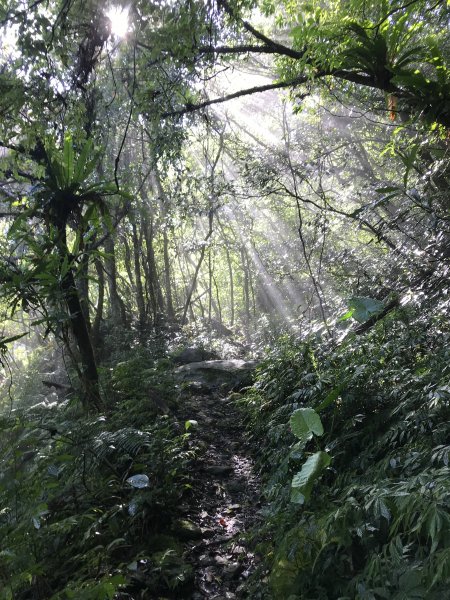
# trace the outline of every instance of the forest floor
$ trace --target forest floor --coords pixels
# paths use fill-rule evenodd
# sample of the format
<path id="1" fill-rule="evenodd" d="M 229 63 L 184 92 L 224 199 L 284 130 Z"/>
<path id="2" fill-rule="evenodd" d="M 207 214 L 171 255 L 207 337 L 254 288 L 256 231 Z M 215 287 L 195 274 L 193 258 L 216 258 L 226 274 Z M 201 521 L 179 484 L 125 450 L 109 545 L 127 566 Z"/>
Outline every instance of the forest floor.
<path id="1" fill-rule="evenodd" d="M 195 573 L 194 592 L 185 597 L 194 600 L 205 598 L 219 600 L 229 600 L 248 597 L 246 581 L 256 568 L 260 560 L 253 550 L 248 531 L 260 520 L 260 485 L 251 455 L 251 447 L 247 441 L 241 415 L 233 400 L 218 391 L 209 391 L 200 393 L 187 392 L 179 416 L 185 420 L 195 420 L 192 436 L 198 451 L 192 468 L 194 473 L 192 494 L 185 505 L 180 506 L 181 519 L 186 520 L 185 526 L 192 527 L 194 539 L 186 542 L 186 558 L 192 565 Z"/>

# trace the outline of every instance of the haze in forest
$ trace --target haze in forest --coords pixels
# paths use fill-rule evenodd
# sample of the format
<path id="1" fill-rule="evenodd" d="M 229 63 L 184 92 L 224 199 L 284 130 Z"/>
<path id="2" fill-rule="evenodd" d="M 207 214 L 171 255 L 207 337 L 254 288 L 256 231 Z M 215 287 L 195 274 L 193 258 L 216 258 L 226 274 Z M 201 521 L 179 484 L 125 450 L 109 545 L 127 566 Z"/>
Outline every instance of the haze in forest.
<path id="1" fill-rule="evenodd" d="M 218 0 L 105 2 L 0 0 L 0 600 L 108 600 L 185 599 L 320 600 L 446 599 L 450 583 L 449 452 L 449 141 L 450 137 L 449 6 L 445 0 L 254 1 Z"/>

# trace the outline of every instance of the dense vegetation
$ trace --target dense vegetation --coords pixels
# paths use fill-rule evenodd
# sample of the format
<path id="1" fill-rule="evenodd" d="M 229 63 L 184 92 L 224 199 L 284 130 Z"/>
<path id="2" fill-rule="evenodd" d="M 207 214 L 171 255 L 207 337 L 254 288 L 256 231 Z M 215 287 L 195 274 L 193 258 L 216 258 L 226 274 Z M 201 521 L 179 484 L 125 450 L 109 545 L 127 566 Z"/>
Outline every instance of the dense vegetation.
<path id="1" fill-rule="evenodd" d="M 100 0 L 0 0 L 0 365 L 0 600 L 195 597 L 193 563 L 177 531 L 180 504 L 192 502 L 197 463 L 206 451 L 197 435 L 195 419 L 185 420 L 195 388 L 176 379 L 174 372 L 185 347 L 194 347 L 205 358 L 254 358 L 259 362 L 252 384 L 228 397 L 245 422 L 262 483 L 262 508 L 246 539 L 262 561 L 236 593 L 248 598 L 301 599 L 450 599 L 449 368 L 449 130 L 450 124 L 449 3 L 444 0 L 201 1 L 107 3 Z M 230 384 L 213 394 L 229 394 Z"/>

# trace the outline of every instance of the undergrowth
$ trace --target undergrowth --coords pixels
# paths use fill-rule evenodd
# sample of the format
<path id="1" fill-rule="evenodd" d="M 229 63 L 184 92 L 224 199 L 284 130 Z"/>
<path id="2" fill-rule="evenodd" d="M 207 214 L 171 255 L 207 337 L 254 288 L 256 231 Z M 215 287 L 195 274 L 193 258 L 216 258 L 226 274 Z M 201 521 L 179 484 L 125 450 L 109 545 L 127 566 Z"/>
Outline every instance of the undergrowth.
<path id="1" fill-rule="evenodd" d="M 265 482 L 265 525 L 255 533 L 261 553 L 266 557 L 264 569 L 269 569 L 271 593 L 276 600 L 317 600 L 450 599 L 450 481 L 448 468 L 450 457 L 450 385 L 448 307 L 445 303 L 428 313 L 425 309 L 401 309 L 386 318 L 363 336 L 350 335 L 339 344 L 311 338 L 300 343 L 284 337 L 269 353 L 259 369 L 256 382 L 241 402 L 248 418 L 249 430 L 259 449 L 259 463 Z M 310 455 L 317 450 L 327 451 L 332 459 L 303 505 L 291 502 L 291 481 Z M 290 415 L 303 406 L 319 411 L 325 432 L 323 437 L 311 439 L 303 450 L 290 429 Z"/>
<path id="2" fill-rule="evenodd" d="M 192 457 L 187 436 L 166 409 L 176 401 L 175 390 L 168 376 L 164 359 L 155 359 L 150 352 L 136 348 L 123 357 L 122 361 L 105 369 L 102 376 L 107 408 L 104 414 L 93 417 L 82 415 L 74 402 L 50 403 L 42 402 L 30 408 L 17 409 L 0 420 L 0 600 L 52 599 L 103 600 L 131 592 L 135 598 L 147 598 L 149 593 L 175 597 L 189 584 L 190 568 L 182 559 L 182 548 L 171 532 L 172 520 L 181 497 L 189 488 L 187 466 Z"/>

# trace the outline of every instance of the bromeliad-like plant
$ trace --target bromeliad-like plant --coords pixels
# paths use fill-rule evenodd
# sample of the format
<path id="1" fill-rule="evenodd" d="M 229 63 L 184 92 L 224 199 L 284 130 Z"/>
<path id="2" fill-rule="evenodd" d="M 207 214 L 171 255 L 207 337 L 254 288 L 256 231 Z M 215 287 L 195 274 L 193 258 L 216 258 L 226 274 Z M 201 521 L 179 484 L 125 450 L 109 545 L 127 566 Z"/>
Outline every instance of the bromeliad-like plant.
<path id="1" fill-rule="evenodd" d="M 100 159 L 100 152 L 94 149 L 92 139 L 86 140 L 76 158 L 72 138 L 66 135 L 61 152 L 57 149 L 52 139 L 40 144 L 40 169 L 44 168 L 44 174 L 28 192 L 28 196 L 13 204 L 21 210 L 10 228 L 8 235 L 21 250 L 21 257 L 14 262 L 14 272 L 6 268 L 1 280 L 5 291 L 13 298 L 12 305 L 13 312 L 19 303 L 23 309 L 43 308 L 47 329 L 59 333 L 67 341 L 66 329 L 70 329 L 79 351 L 81 366 L 79 370 L 85 406 L 100 407 L 100 398 L 97 369 L 88 326 L 88 316 L 76 282 L 79 269 L 89 252 L 89 241 L 95 237 L 97 228 L 101 225 L 99 215 L 111 227 L 104 199 L 108 195 L 118 193 L 116 187 L 104 181 L 92 183 L 92 177 Z M 61 308 L 55 324 L 55 314 L 49 315 L 48 305 Z M 70 227 L 75 233 L 75 240 L 69 248 L 68 231 Z"/>

